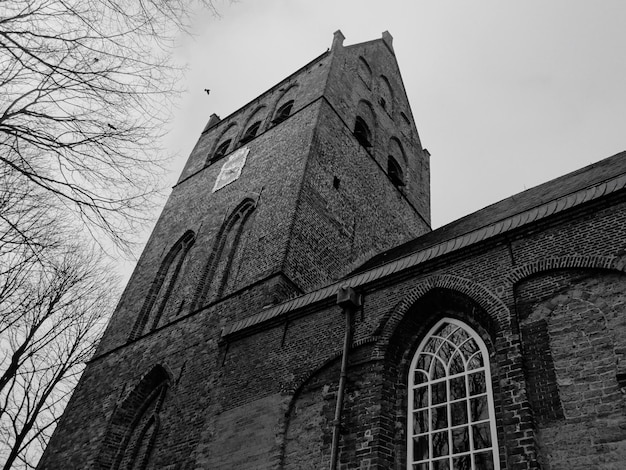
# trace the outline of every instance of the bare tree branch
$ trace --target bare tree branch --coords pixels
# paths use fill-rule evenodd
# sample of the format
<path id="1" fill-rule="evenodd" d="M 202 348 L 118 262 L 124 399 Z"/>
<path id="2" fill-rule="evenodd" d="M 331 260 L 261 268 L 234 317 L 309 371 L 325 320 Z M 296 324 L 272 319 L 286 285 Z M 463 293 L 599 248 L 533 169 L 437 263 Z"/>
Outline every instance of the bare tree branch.
<path id="1" fill-rule="evenodd" d="M 0 0 L 0 461 L 3 469 L 34 468 L 82 371 L 84 362 L 90 358 L 117 294 L 117 283 L 104 259 L 102 246 L 112 244 L 128 255 L 137 225 L 150 216 L 157 195 L 164 157 L 158 144 L 180 83 L 181 68 L 172 61 L 171 47 L 177 34 L 188 32 L 189 20 L 199 7 L 215 12 L 209 0 Z"/>

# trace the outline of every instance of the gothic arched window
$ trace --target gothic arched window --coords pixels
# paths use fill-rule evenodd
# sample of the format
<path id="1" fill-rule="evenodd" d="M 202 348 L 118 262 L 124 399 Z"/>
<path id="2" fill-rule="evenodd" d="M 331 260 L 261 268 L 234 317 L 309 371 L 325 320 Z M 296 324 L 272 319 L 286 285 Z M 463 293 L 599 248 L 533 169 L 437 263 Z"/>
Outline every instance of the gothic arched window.
<path id="1" fill-rule="evenodd" d="M 414 470 L 455 469 L 480 470 L 499 470 L 494 409 L 488 351 L 480 336 L 465 324 L 457 320 L 447 318 L 438 322 L 421 343 L 412 361 L 409 373 L 408 416 L 408 449 L 407 468 Z"/>
<path id="2" fill-rule="evenodd" d="M 354 131 L 354 135 L 359 143 L 363 146 L 367 148 L 372 147 L 371 140 L 371 132 L 368 125 L 362 117 L 358 116 L 355 121 Z"/>
<path id="3" fill-rule="evenodd" d="M 220 144 L 215 151 L 213 155 L 210 160 L 212 162 L 216 161 L 224 157 L 227 153 L 231 143 L 231 139 L 228 139 Z"/>
<path id="4" fill-rule="evenodd" d="M 201 307 L 207 302 L 221 297 L 225 291 L 231 287 L 236 280 L 233 275 L 236 265 L 237 254 L 241 255 L 241 250 L 238 250 L 247 222 L 255 207 L 255 203 L 251 199 L 247 199 L 238 205 L 222 225 L 215 240 L 212 251 L 204 270 L 194 297 L 193 304 L 193 310 Z"/>
<path id="5" fill-rule="evenodd" d="M 144 334 L 147 326 L 150 330 L 154 329 L 158 326 L 163 313 L 171 308 L 177 308 L 172 303 L 172 294 L 184 261 L 187 254 L 195 240 L 195 234 L 191 231 L 187 231 L 170 250 L 163 260 L 150 289 L 148 294 L 131 332 L 130 339 L 133 340 Z"/>
<path id="6" fill-rule="evenodd" d="M 272 122 L 275 125 L 280 123 L 287 119 L 290 115 L 294 102 L 295 101 L 291 100 L 286 103 L 280 106 L 280 108 L 276 112 L 275 117 Z"/>
<path id="7" fill-rule="evenodd" d="M 391 156 L 388 156 L 388 165 L 387 172 L 390 178 L 395 186 L 404 186 L 405 184 L 403 172 L 401 167 L 397 161 Z"/>
<path id="8" fill-rule="evenodd" d="M 126 397 L 115 409 L 111 418 L 94 467 L 98 469 L 119 470 L 144 470 L 150 463 L 159 430 L 160 416 L 170 380 L 169 375 L 162 366 L 158 365 L 145 375 Z"/>
<path id="9" fill-rule="evenodd" d="M 261 121 L 257 121 L 248 127 L 248 128 L 243 135 L 240 140 L 240 144 L 244 144 L 254 139 L 261 125 Z"/>

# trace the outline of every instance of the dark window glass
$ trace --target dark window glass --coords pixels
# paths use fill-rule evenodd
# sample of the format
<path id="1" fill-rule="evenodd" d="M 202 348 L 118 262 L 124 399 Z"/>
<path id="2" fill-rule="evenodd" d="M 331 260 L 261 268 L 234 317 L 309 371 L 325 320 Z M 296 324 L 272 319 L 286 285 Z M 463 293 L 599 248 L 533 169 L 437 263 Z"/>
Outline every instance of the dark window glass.
<path id="1" fill-rule="evenodd" d="M 400 166 L 393 157 L 389 156 L 388 159 L 388 174 L 395 186 L 404 186 L 405 184 L 402 170 Z"/>
<path id="2" fill-rule="evenodd" d="M 244 144 L 252 140 L 256 135 L 260 127 L 261 123 L 261 121 L 257 121 L 249 127 L 248 128 L 245 132 L 240 141 L 241 144 Z"/>
<path id="3" fill-rule="evenodd" d="M 280 107 L 277 111 L 273 120 L 273 124 L 278 124 L 284 121 L 290 116 L 291 112 L 294 103 L 293 99 Z"/>
<path id="4" fill-rule="evenodd" d="M 371 134 L 370 130 L 365 121 L 365 120 L 358 116 L 355 121 L 354 134 L 357 139 L 361 145 L 367 148 L 372 147 L 371 140 Z"/>
<path id="5" fill-rule="evenodd" d="M 219 145 L 213 155 L 211 159 L 211 161 L 215 161 L 220 159 L 226 155 L 230 146 L 231 142 L 230 138 Z"/>

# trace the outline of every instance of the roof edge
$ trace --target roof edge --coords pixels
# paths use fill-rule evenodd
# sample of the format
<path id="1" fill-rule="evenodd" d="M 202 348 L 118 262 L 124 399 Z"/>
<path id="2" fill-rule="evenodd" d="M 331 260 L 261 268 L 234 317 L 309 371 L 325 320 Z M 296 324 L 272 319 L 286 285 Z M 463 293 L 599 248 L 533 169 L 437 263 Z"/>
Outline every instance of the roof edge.
<path id="1" fill-rule="evenodd" d="M 323 300 L 335 294 L 340 286 L 358 287 L 390 275 L 416 266 L 422 263 L 459 250 L 521 227 L 557 214 L 566 210 L 600 198 L 626 188 L 626 173 L 555 199 L 547 203 L 535 207 L 461 235 L 439 243 L 360 273 L 353 275 L 317 290 L 301 296 L 237 322 L 232 323 L 224 327 L 221 334 L 222 338 L 226 339 L 233 334 L 276 318 L 292 311 Z"/>

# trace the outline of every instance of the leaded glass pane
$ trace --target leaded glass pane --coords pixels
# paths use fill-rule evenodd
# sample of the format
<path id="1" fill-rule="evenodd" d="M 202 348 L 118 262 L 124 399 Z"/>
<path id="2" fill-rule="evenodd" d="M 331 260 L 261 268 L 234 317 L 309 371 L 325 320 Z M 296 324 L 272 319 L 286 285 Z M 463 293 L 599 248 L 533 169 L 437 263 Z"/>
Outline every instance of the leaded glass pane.
<path id="1" fill-rule="evenodd" d="M 442 339 L 437 337 L 432 337 L 423 349 L 424 354 L 425 353 L 435 353 L 438 349 L 442 341 Z"/>
<path id="2" fill-rule="evenodd" d="M 425 409 L 414 412 L 413 417 L 413 434 L 420 434 L 429 431 L 428 424 L 428 409 Z"/>
<path id="3" fill-rule="evenodd" d="M 431 377 L 430 375 L 431 380 L 435 380 L 443 378 L 447 376 L 446 370 L 443 363 L 438 358 L 435 358 L 432 365 L 431 363 Z"/>
<path id="4" fill-rule="evenodd" d="M 432 358 L 432 356 L 427 354 L 421 354 L 418 361 L 416 365 L 416 369 L 425 371 L 428 375 L 429 368 L 430 370 L 430 365 Z"/>
<path id="5" fill-rule="evenodd" d="M 482 449 L 491 447 L 491 441 L 490 426 L 488 422 L 472 426 L 473 444 L 475 449 Z"/>
<path id="6" fill-rule="evenodd" d="M 455 347 L 450 342 L 446 341 L 444 341 L 441 345 L 438 351 L 438 356 L 442 359 L 444 364 L 448 364 L 450 360 L 450 358 L 454 352 L 455 351 Z"/>
<path id="7" fill-rule="evenodd" d="M 438 407 L 432 409 L 432 427 L 434 430 L 448 427 L 448 420 L 447 405 L 442 406 Z"/>
<path id="8" fill-rule="evenodd" d="M 428 406 L 428 385 L 416 388 L 414 392 L 414 409 L 418 409 L 423 408 Z"/>
<path id="9" fill-rule="evenodd" d="M 466 452 L 470 450 L 469 441 L 469 429 L 466 425 L 465 427 L 457 428 L 452 430 L 452 444 L 453 454 L 456 454 Z"/>
<path id="10" fill-rule="evenodd" d="M 429 458 L 429 435 L 421 436 L 413 438 L 413 460 L 417 461 L 427 459 Z"/>
<path id="11" fill-rule="evenodd" d="M 487 396 L 484 395 L 482 396 L 470 399 L 470 404 L 471 420 L 474 422 L 483 420 L 488 419 L 489 415 L 488 404 Z"/>
<path id="12" fill-rule="evenodd" d="M 434 405 L 446 402 L 447 400 L 447 385 L 446 381 L 440 381 L 442 382 L 437 382 L 431 385 L 432 395 L 432 400 L 431 404 Z"/>
<path id="13" fill-rule="evenodd" d="M 465 371 L 465 365 L 460 352 L 456 351 L 452 357 L 449 363 L 449 374 L 454 375 L 462 373 Z"/>
<path id="14" fill-rule="evenodd" d="M 455 402 L 450 405 L 451 409 L 451 416 L 452 426 L 460 425 L 463 424 L 467 424 L 468 420 L 467 407 L 467 401 L 463 400 L 459 402 Z"/>
<path id="15" fill-rule="evenodd" d="M 470 338 L 469 334 L 463 329 L 459 327 L 454 332 L 449 338 L 450 341 L 456 345 L 457 345 L 457 347 L 464 343 L 466 340 Z"/>
<path id="16" fill-rule="evenodd" d="M 465 376 L 460 376 L 462 377 L 457 377 L 450 380 L 450 399 L 453 400 L 464 398 L 467 396 L 466 387 L 466 380 Z"/>
<path id="17" fill-rule="evenodd" d="M 463 456 L 453 458 L 453 470 L 470 470 L 471 468 L 471 458 L 468 454 Z"/>
<path id="18" fill-rule="evenodd" d="M 475 468 L 481 470 L 494 470 L 493 454 L 490 450 L 489 452 L 478 453 L 474 455 Z"/>
<path id="19" fill-rule="evenodd" d="M 433 462 L 433 469 L 436 470 L 449 470 L 450 468 L 449 463 L 449 459 L 445 459 L 437 460 Z"/>
<path id="20" fill-rule="evenodd" d="M 417 385 L 422 383 L 426 383 L 428 381 L 428 377 L 426 373 L 423 372 L 416 369 L 414 379 L 414 384 Z"/>
<path id="21" fill-rule="evenodd" d="M 477 352 L 469 359 L 468 364 L 468 369 L 472 370 L 480 368 L 484 366 L 482 354 L 479 352 Z"/>
<path id="22" fill-rule="evenodd" d="M 468 377 L 470 393 L 471 396 L 481 394 L 486 392 L 486 386 L 485 375 L 483 371 L 478 372 L 470 374 Z"/>
<path id="23" fill-rule="evenodd" d="M 475 352 L 479 351 L 479 348 L 476 342 L 473 338 L 470 338 L 460 346 L 460 348 L 463 352 L 466 359 L 469 359 Z"/>
<path id="24" fill-rule="evenodd" d="M 433 456 L 434 458 L 448 455 L 449 451 L 449 446 L 448 431 L 440 431 L 432 434 Z"/>

